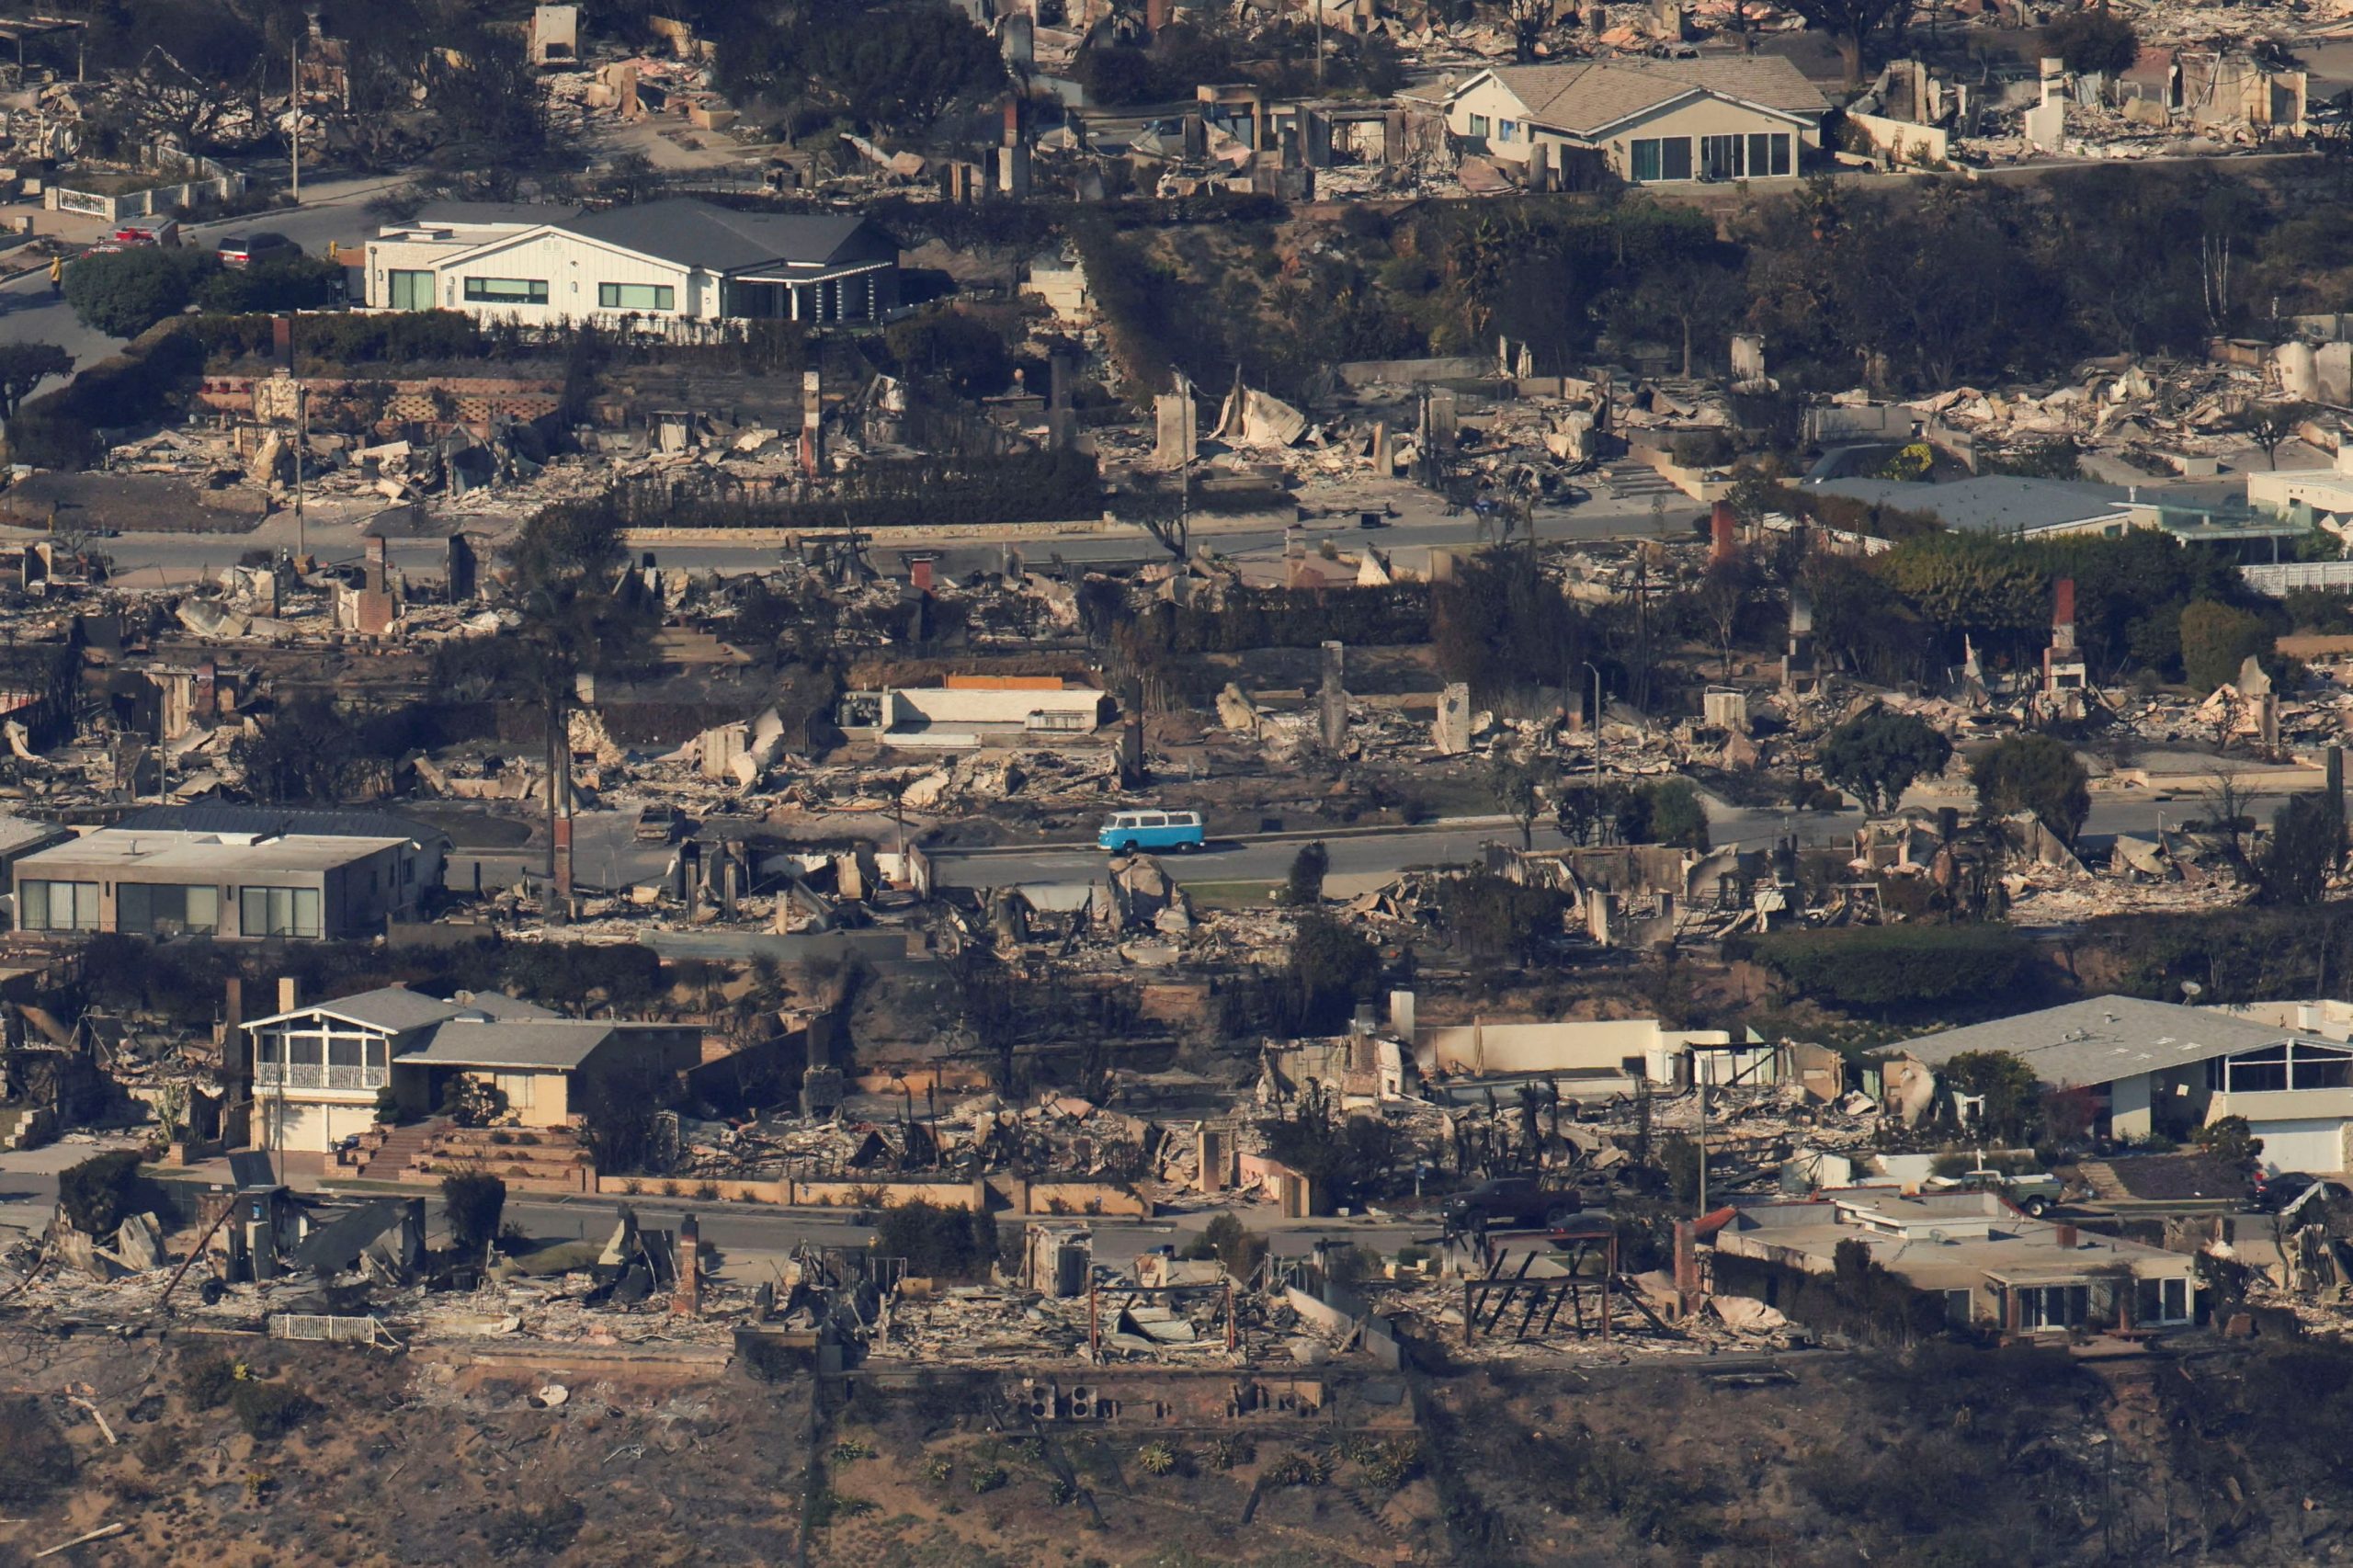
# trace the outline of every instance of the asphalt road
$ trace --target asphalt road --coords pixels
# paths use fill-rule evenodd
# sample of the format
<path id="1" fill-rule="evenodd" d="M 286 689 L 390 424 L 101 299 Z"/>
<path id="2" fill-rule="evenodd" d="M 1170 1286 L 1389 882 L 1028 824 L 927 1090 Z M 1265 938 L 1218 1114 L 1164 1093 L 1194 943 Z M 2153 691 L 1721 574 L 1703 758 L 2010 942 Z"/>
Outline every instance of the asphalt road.
<path id="1" fill-rule="evenodd" d="M 1392 873 L 1410 867 L 1469 863 L 1490 841 L 1518 845 L 1518 826 L 1500 820 L 1336 833 L 1320 838 L 1329 854 L 1327 877 Z M 984 887 L 1096 880 L 1101 875 L 1106 854 L 1096 847 L 1064 846 L 929 851 L 938 880 L 947 886 Z M 1777 837 L 1790 835 L 1808 846 L 1849 842 L 1865 817 L 1856 807 L 1831 813 L 1733 808 L 1710 801 L 1711 836 L 1716 846 L 1768 847 Z M 1179 883 L 1271 881 L 1283 878 L 1302 845 L 1318 835 L 1290 835 L 1212 840 L 1201 852 L 1163 857 L 1163 864 Z M 2202 810 L 2194 798 L 2163 801 L 2137 795 L 2096 797 L 2084 835 L 2096 843 L 2118 834 L 2146 835 L 2164 824 L 2176 826 Z M 1540 822 L 1533 837 L 1536 849 L 1553 849 L 1566 845 L 1557 829 Z M 2268 812 L 2277 796 L 2256 796 L 2256 810 Z M 1966 817 L 1974 806 L 1955 799 Z"/>
<path id="2" fill-rule="evenodd" d="M 216 245 L 224 235 L 258 231 L 281 233 L 311 255 L 323 255 L 329 241 L 355 244 L 372 234 L 378 224 L 364 210 L 365 203 L 378 194 L 405 183 L 404 179 L 373 177 L 312 186 L 310 199 L 303 207 L 188 226 L 183 230 L 184 244 Z M 87 367 L 118 349 L 123 342 L 83 326 L 52 290 L 44 268 L 0 286 L 0 343 L 45 342 L 56 344 L 74 355 L 77 369 Z"/>

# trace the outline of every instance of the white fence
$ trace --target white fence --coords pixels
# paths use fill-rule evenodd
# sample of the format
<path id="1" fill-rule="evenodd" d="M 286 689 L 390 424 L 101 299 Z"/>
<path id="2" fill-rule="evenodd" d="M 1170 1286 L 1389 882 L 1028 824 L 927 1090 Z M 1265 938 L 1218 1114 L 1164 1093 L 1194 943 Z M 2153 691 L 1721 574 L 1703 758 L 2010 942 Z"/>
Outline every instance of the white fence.
<path id="1" fill-rule="evenodd" d="M 2279 597 L 2297 589 L 2353 589 L 2353 560 L 2242 565 L 2240 569 L 2249 586 L 2265 595 Z"/>
<path id="2" fill-rule="evenodd" d="M 267 1321 L 267 1337 L 281 1339 L 356 1344 L 400 1348 L 402 1344 L 389 1333 L 382 1322 L 371 1316 L 350 1316 L 282 1313 L 270 1315 Z"/>

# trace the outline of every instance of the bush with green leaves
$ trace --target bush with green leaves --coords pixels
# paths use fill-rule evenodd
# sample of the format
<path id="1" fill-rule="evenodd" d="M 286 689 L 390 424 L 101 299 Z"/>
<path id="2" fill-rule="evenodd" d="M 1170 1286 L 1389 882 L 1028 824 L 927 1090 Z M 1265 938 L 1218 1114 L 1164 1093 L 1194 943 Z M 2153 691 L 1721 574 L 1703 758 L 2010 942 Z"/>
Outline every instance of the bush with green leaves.
<path id="1" fill-rule="evenodd" d="M 1329 1478 L 1328 1463 L 1323 1455 L 1304 1450 L 1292 1450 L 1280 1455 L 1267 1464 L 1261 1472 L 1262 1483 L 1267 1487 L 1316 1486 L 1324 1484 Z"/>
<path id="2" fill-rule="evenodd" d="M 883 1256 L 904 1257 L 910 1275 L 945 1280 L 985 1280 L 998 1258 L 996 1224 L 986 1213 L 919 1201 L 882 1209 L 876 1221 L 877 1245 Z"/>
<path id="3" fill-rule="evenodd" d="M 1816 760 L 1825 778 L 1858 797 L 1873 814 L 1891 811 L 1915 779 L 1940 773 L 1951 757 L 1952 746 L 1942 733 L 1916 715 L 1873 708 L 1834 728 L 1817 745 Z"/>
<path id="4" fill-rule="evenodd" d="M 193 248 L 145 246 L 116 252 L 88 254 L 69 263 L 63 268 L 62 290 L 64 300 L 84 325 L 112 337 L 135 338 L 160 322 L 182 312 L 190 304 L 199 287 L 220 265 L 210 252 Z"/>
<path id="5" fill-rule="evenodd" d="M 1822 1004 L 1865 1013 L 1887 1013 L 2002 997 L 2021 981 L 2033 956 L 2032 947 L 2012 927 L 2000 924 L 1938 926 L 1913 925 L 1774 932 L 1754 939 L 1727 943 L 1726 957 L 1750 959 L 1774 974 L 1790 991 Z"/>

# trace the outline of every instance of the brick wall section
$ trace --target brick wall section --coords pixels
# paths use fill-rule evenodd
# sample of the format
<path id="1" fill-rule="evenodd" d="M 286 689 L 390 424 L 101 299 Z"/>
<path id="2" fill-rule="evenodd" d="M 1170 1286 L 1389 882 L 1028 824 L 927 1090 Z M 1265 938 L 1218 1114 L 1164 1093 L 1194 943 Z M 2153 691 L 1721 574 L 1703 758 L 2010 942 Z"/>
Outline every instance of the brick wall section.
<path id="1" fill-rule="evenodd" d="M 358 397 L 359 388 L 383 386 L 392 389 L 383 417 L 395 422 L 436 423 L 445 418 L 433 399 L 437 391 L 445 396 L 456 422 L 480 425 L 500 415 L 528 422 L 554 413 L 562 404 L 562 384 L 551 381 L 489 378 L 444 378 L 424 381 L 356 377 L 335 379 L 303 379 L 310 392 L 314 420 L 326 403 Z M 266 378 L 208 375 L 201 380 L 196 400 L 199 406 L 218 412 L 251 416 L 256 413 L 256 384 Z"/>

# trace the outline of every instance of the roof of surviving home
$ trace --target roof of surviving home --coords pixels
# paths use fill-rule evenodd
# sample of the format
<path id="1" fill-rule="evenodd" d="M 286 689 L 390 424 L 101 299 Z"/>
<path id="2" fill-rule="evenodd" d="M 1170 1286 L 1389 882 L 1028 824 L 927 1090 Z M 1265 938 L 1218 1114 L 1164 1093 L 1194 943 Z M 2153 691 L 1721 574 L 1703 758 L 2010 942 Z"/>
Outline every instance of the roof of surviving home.
<path id="1" fill-rule="evenodd" d="M 538 1005 L 499 993 L 465 994 L 462 999 L 441 1000 L 403 986 L 388 986 L 335 998 L 315 1001 L 284 1013 L 249 1020 L 248 1028 L 322 1012 L 392 1034 L 402 1034 L 476 1013 L 494 1018 L 538 1021 L 559 1018 L 558 1015 Z"/>
<path id="2" fill-rule="evenodd" d="M 414 221 L 418 225 L 504 225 L 525 227 L 561 222 L 579 217 L 585 209 L 573 205 L 454 200 L 437 200 L 418 209 Z"/>
<path id="3" fill-rule="evenodd" d="M 555 224 L 561 230 L 666 260 L 722 272 L 735 272 L 779 262 L 824 266 L 855 248 L 861 237 L 879 233 L 859 215 L 743 212 L 684 198 L 617 208 Z"/>
<path id="4" fill-rule="evenodd" d="M 235 834 L 226 837 L 188 832 L 113 828 L 101 829 L 28 856 L 17 862 L 17 877 L 38 879 L 46 871 L 105 868 L 124 880 L 139 881 L 159 877 L 230 878 L 325 872 L 408 842 L 406 835 L 381 837 L 294 835 L 248 842 Z"/>
<path id="5" fill-rule="evenodd" d="M 404 1052 L 393 1060 L 399 1064 L 557 1070 L 574 1070 L 617 1032 L 619 1027 L 608 1020 L 554 1019 L 480 1023 L 451 1021 L 438 1026 L 423 1048 Z"/>
<path id="6" fill-rule="evenodd" d="M 206 803 L 198 805 L 154 805 L 130 812 L 115 824 L 118 828 L 214 834 L 304 835 L 312 836 L 404 837 L 424 843 L 447 836 L 439 831 L 390 812 Z"/>
<path id="7" fill-rule="evenodd" d="M 15 852 L 31 845 L 49 843 L 68 835 L 70 831 L 55 824 L 0 812 L 0 853 Z"/>
<path id="8" fill-rule="evenodd" d="M 1834 479 L 1807 488 L 1904 511 L 1932 514 L 1954 530 L 1994 533 L 2027 531 L 2077 523 L 2126 512 L 2131 492 L 2120 486 L 2018 476 L 1984 475 L 1946 483 L 1926 483 L 1870 478 Z"/>
<path id="9" fill-rule="evenodd" d="M 1773 56 L 1657 61 L 1620 60 L 1496 67 L 1491 74 L 1524 104 L 1531 119 L 1544 125 L 1578 132 L 1599 131 L 1699 91 L 1795 114 L 1821 114 L 1830 107 L 1822 93 L 1787 60 Z"/>
<path id="10" fill-rule="evenodd" d="M 1720 1252 L 1795 1264 L 1817 1274 L 1833 1270 L 1838 1244 L 1854 1239 L 1868 1247 L 1873 1261 L 1922 1290 L 1960 1287 L 1988 1278 L 2010 1284 L 2075 1281 L 2122 1266 L 2151 1274 L 2187 1274 L 2195 1265 L 2188 1256 L 2026 1217 L 1988 1193 L 1908 1196 L 1860 1187 L 1825 1193 L 1817 1199 L 1743 1204 L 1717 1235 Z"/>
<path id="11" fill-rule="evenodd" d="M 1967 1051 L 2001 1051 L 2027 1061 L 2040 1081 L 2053 1085 L 2090 1085 L 2268 1046 L 2301 1036 L 2295 1030 L 2247 1022 L 2215 1010 L 2110 994 L 1902 1041 L 1895 1049 L 1934 1066 Z"/>

